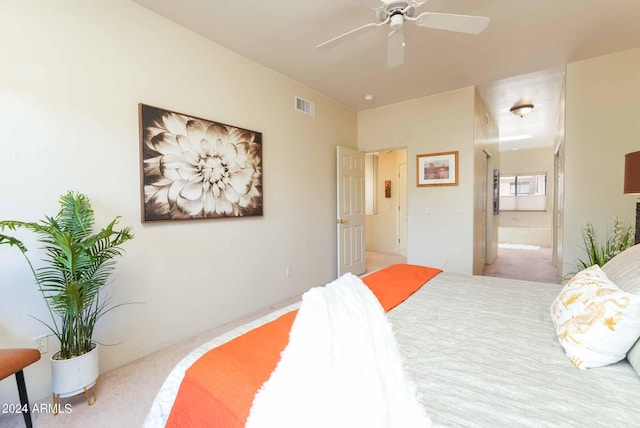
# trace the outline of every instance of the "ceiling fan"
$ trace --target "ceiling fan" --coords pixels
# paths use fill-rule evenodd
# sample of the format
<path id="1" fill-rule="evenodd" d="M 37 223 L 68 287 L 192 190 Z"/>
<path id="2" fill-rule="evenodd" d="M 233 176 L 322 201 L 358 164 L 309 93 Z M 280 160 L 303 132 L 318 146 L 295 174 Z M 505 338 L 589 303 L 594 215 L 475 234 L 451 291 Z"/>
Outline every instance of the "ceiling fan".
<path id="1" fill-rule="evenodd" d="M 366 24 L 315 46 L 319 49 L 326 49 L 349 39 L 365 30 L 369 30 L 389 24 L 391 30 L 388 36 L 388 44 L 387 67 L 392 68 L 404 64 L 404 35 L 403 30 L 405 21 L 413 21 L 419 26 L 429 28 L 473 34 L 477 34 L 486 29 L 489 23 L 489 17 L 428 12 L 424 12 L 414 17 L 415 9 L 429 1 L 395 1 L 381 0 L 384 5 L 373 9 L 376 13 L 379 22 Z"/>

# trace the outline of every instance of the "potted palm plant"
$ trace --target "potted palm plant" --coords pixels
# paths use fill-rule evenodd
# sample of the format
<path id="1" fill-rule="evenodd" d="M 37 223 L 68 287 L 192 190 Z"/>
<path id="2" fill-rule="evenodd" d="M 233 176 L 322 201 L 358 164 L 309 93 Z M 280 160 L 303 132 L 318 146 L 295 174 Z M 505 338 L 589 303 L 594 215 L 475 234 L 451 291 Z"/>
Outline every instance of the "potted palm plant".
<path id="1" fill-rule="evenodd" d="M 115 266 L 115 258 L 123 254 L 121 245 L 134 237 L 129 227 L 115 230 L 119 217 L 94 234 L 94 212 L 87 197 L 79 193 L 69 192 L 60 197 L 60 210 L 55 217 L 46 216 L 38 222 L 27 222 L 11 220 L 0 221 L 0 243 L 15 246 L 22 252 L 34 277 L 36 284 L 46 303 L 51 317 L 50 323 L 38 320 L 47 326 L 60 343 L 60 351 L 52 355 L 52 388 L 55 400 L 85 392 L 95 384 L 98 376 L 98 344 L 93 338 L 93 331 L 97 321 L 106 313 L 120 305 L 112 305 L 109 299 L 101 293 Z M 19 229 L 33 231 L 44 246 L 43 266 L 35 267 L 27 254 L 27 247 L 15 237 L 4 234 Z M 79 368 L 76 364 L 87 365 Z"/>

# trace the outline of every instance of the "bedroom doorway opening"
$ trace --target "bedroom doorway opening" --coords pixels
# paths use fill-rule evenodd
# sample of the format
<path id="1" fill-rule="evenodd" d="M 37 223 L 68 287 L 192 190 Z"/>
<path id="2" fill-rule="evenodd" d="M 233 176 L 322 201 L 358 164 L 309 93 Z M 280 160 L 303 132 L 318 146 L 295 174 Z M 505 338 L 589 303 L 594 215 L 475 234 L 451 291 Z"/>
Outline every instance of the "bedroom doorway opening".
<path id="1" fill-rule="evenodd" d="M 498 229 L 498 240 L 497 257 L 493 263 L 486 265 L 484 275 L 553 283 L 560 283 L 560 276 L 557 266 L 553 263 L 555 196 L 556 191 L 554 165 L 554 147 L 549 146 L 513 151 L 501 152 L 499 191 L 500 223 Z"/>
<path id="2" fill-rule="evenodd" d="M 365 273 L 369 273 L 393 264 L 406 262 L 408 225 L 407 218 L 408 191 L 407 176 L 407 149 L 396 149 L 365 154 L 365 229 L 366 254 L 365 259 L 366 269 Z"/>
<path id="3" fill-rule="evenodd" d="M 561 281 L 558 266 L 562 264 L 562 206 L 563 182 L 562 177 L 563 161 L 561 152 L 565 123 L 565 67 L 558 67 L 491 82 L 478 88 L 479 93 L 492 113 L 498 129 L 498 189 L 497 244 L 496 259 L 492 262 L 488 257 L 483 274 L 558 283 Z M 514 115 L 509 107 L 517 100 L 525 98 L 535 105 L 535 110 L 525 116 Z"/>

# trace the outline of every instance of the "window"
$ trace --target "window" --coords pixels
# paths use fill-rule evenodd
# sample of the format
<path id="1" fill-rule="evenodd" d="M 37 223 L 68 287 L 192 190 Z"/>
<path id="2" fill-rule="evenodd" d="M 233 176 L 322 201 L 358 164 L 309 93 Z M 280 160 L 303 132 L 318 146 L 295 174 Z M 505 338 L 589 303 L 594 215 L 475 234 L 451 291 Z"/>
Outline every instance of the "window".
<path id="1" fill-rule="evenodd" d="M 523 174 L 521 175 L 502 175 L 500 178 L 500 209 L 506 211 L 546 211 L 546 174 Z"/>

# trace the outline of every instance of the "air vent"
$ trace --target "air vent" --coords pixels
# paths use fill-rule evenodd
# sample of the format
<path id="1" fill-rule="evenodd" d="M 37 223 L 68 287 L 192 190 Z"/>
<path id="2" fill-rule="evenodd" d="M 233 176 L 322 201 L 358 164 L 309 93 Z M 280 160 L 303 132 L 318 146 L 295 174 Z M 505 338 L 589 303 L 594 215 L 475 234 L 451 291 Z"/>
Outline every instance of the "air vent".
<path id="1" fill-rule="evenodd" d="M 302 113 L 315 117 L 315 105 L 313 102 L 309 101 L 295 95 L 295 110 Z"/>

